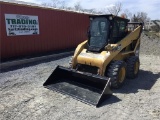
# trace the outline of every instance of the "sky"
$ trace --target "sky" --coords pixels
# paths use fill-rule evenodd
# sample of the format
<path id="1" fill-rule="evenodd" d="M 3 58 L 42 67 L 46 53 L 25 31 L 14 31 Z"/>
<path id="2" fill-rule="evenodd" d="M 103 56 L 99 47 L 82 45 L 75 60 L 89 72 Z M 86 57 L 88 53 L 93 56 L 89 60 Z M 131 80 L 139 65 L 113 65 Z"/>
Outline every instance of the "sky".
<path id="1" fill-rule="evenodd" d="M 80 2 L 81 6 L 86 9 L 92 9 L 92 8 L 100 10 L 101 9 L 106 9 L 111 6 L 112 6 L 116 3 L 118 2 L 122 3 L 122 7 L 124 12 L 127 8 L 131 13 L 144 12 L 146 12 L 148 14 L 148 18 L 149 16 L 152 20 L 159 19 L 160 21 L 160 9 L 159 11 L 160 5 L 160 0 L 62 0 L 65 1 L 67 6 L 69 6 L 73 7 L 75 3 Z M 20 0 L 18 1 L 23 1 L 28 2 L 40 4 L 44 3 L 44 0 Z M 52 3 L 52 0 L 45 0 L 45 3 Z"/>

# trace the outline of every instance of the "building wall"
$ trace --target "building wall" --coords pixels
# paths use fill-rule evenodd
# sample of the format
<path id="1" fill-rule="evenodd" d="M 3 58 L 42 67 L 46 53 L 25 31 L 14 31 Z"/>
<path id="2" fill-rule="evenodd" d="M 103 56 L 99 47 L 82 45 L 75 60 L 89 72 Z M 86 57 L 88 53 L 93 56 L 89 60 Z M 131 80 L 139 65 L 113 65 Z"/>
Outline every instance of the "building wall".
<path id="1" fill-rule="evenodd" d="M 160 22 L 157 20 L 152 21 L 154 20 L 150 21 L 149 21 L 145 23 L 145 29 L 148 30 L 152 30 L 153 25 L 154 26 L 158 26 L 159 27 L 160 26 Z"/>
<path id="2" fill-rule="evenodd" d="M 150 30 L 152 26 L 156 25 L 151 21 L 149 21 L 145 23 L 145 29 Z"/>
<path id="3" fill-rule="evenodd" d="M 46 9 L 27 6 L 21 5 L 12 4 L 0 2 L 1 10 L 0 16 L 1 18 L 1 27 L 0 25 L 1 33 L 1 55 L 2 59 L 4 58 L 19 57 L 17 56 L 31 55 L 44 52 L 57 50 L 69 48 L 74 47 L 76 47 L 78 44 L 87 39 L 86 34 L 89 23 L 88 15 L 84 14 L 63 11 L 50 9 Z M 11 36 L 7 36 L 6 31 L 5 17 L 3 16 L 6 14 L 14 14 L 31 15 L 38 16 L 39 22 L 39 28 L 40 34 L 38 35 L 31 35 Z"/>
<path id="4" fill-rule="evenodd" d="M 1 43 L 2 43 L 2 39 L 1 26 L 2 26 L 1 22 L 2 18 L 1 11 L 1 5 L 0 3 L 0 59 L 1 61 L 2 53 L 1 55 L 2 51 L 1 53 L 2 48 L 2 44 Z"/>

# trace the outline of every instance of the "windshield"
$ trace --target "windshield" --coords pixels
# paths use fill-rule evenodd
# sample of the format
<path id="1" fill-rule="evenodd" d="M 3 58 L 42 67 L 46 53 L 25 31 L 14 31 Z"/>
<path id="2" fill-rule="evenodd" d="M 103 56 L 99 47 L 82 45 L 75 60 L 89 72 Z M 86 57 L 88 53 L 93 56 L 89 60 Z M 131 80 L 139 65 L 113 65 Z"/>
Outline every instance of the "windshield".
<path id="1" fill-rule="evenodd" d="M 102 47 L 107 43 L 108 31 L 109 25 L 109 21 L 105 18 L 96 18 L 92 20 L 90 27 L 90 35 L 89 46 L 92 47 L 98 47 L 98 48 Z"/>

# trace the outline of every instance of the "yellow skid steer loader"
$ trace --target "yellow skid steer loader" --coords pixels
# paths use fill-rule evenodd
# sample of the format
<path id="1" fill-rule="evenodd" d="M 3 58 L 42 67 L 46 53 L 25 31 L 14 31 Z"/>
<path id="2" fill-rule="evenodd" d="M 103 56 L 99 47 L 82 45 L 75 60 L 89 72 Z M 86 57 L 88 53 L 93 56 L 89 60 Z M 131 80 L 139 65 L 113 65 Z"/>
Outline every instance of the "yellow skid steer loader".
<path id="1" fill-rule="evenodd" d="M 76 49 L 72 58 L 71 63 L 69 68 L 58 66 L 56 68 L 43 85 L 50 90 L 54 90 L 63 94 L 67 94 L 83 102 L 98 106 L 107 98 L 113 95 L 109 87 L 118 88 L 122 86 L 126 77 L 129 78 L 133 78 L 137 77 L 139 70 L 139 64 L 140 66 L 139 58 L 140 36 L 142 31 L 143 25 L 142 23 L 129 23 L 129 20 L 127 19 L 112 15 L 95 15 L 90 17 L 90 26 L 88 30 L 88 40 L 85 41 L 78 45 Z"/>

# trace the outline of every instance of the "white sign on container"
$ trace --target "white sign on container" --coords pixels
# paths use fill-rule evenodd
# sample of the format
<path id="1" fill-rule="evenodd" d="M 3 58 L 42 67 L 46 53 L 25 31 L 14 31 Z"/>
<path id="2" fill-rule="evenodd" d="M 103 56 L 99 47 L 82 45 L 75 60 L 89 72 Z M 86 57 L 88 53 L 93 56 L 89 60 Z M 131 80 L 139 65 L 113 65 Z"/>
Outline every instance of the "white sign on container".
<path id="1" fill-rule="evenodd" d="M 8 36 L 24 35 L 32 35 L 39 34 L 39 25 L 38 16 L 27 15 L 11 14 L 5 14 L 6 29 L 7 35 Z"/>

